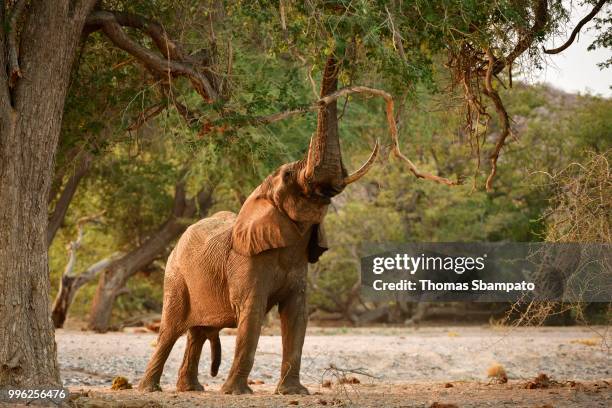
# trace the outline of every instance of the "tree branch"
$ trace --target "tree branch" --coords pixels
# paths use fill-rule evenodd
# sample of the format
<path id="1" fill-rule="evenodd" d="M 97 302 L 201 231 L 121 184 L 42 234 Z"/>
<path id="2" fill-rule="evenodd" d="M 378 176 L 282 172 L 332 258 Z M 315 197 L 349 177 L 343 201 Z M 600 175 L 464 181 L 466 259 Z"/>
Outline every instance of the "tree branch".
<path id="1" fill-rule="evenodd" d="M 89 282 L 95 278 L 101 271 L 106 269 L 116 260 L 120 258 L 126 254 L 119 252 L 115 252 L 108 257 L 102 259 L 91 265 L 81 274 L 77 276 L 76 282 L 74 286 L 78 288 Z"/>
<path id="2" fill-rule="evenodd" d="M 313 104 L 298 108 L 264 116 L 250 117 L 235 119 L 231 127 L 237 127 L 249 125 L 257 125 L 273 123 L 294 116 L 318 110 L 323 106 L 333 102 L 342 97 L 354 94 L 367 94 L 382 97 L 386 103 L 386 114 L 392 142 L 391 149 L 395 156 L 405 162 L 408 166 L 410 170 L 416 177 L 434 181 L 438 183 L 449 185 L 456 185 L 461 184 L 457 181 L 453 181 L 449 179 L 420 171 L 413 162 L 402 153 L 399 147 L 398 133 L 394 115 L 394 104 L 393 97 L 388 93 L 382 90 L 361 86 L 353 86 L 340 89 L 321 98 Z M 217 121 L 208 124 L 212 128 L 228 123 L 228 118 L 224 118 L 223 121 Z"/>
<path id="3" fill-rule="evenodd" d="M 200 120 L 187 106 L 183 104 L 173 97 L 172 100 L 175 107 L 177 111 L 181 116 L 188 126 L 191 126 L 200 121 Z"/>
<path id="4" fill-rule="evenodd" d="M 492 72 L 493 76 L 499 74 L 506 66 L 511 64 L 532 45 L 536 35 L 543 29 L 547 22 L 549 17 L 548 10 L 548 0 L 535 0 L 534 21 L 533 25 L 529 29 L 525 31 L 524 35 L 520 37 L 512 51 L 506 56 L 495 60 Z"/>
<path id="5" fill-rule="evenodd" d="M 495 177 L 497 170 L 497 161 L 502 148 L 504 145 L 507 138 L 511 133 L 509 118 L 508 114 L 498 93 L 493 87 L 492 83 L 493 71 L 495 62 L 495 58 L 489 48 L 486 52 L 489 59 L 488 69 L 485 78 L 484 86 L 485 86 L 483 91 L 487 97 L 493 101 L 500 120 L 501 133 L 489 158 L 491 166 L 490 172 L 485 184 L 487 191 L 491 191 L 493 178 Z"/>
<path id="6" fill-rule="evenodd" d="M 566 42 L 562 46 L 552 49 L 544 49 L 545 54 L 557 54 L 562 52 L 570 46 L 571 46 L 583 26 L 593 19 L 595 16 L 603 7 L 609 0 L 600 0 L 594 7 L 589 14 L 588 14 L 582 19 L 579 22 L 573 30 L 570 36 Z"/>
<path id="7" fill-rule="evenodd" d="M 92 222 L 98 222 L 101 214 L 82 218 L 77 221 L 77 238 L 73 241 L 68 244 L 69 255 L 69 259 L 67 263 L 64 271 L 63 276 L 74 277 L 74 266 L 76 262 L 76 252 L 80 247 L 82 243 L 84 236 L 84 227 L 87 223 Z"/>
<path id="8" fill-rule="evenodd" d="M 310 106 L 302 107 L 269 115 L 259 116 L 251 118 L 247 121 L 248 124 L 253 125 L 258 125 L 269 124 L 283 120 L 293 116 L 315 111 L 317 108 L 315 104 Z"/>
<path id="9" fill-rule="evenodd" d="M 459 182 L 420 171 L 413 162 L 409 159 L 400 151 L 398 135 L 396 123 L 394 117 L 394 102 L 392 96 L 388 93 L 382 90 L 361 86 L 345 87 L 319 99 L 318 104 L 327 104 L 336 100 L 341 97 L 356 93 L 363 94 L 368 94 L 381 97 L 386 101 L 386 115 L 390 134 L 392 141 L 391 150 L 395 156 L 403 161 L 408 165 L 409 169 L 416 177 L 434 181 L 438 183 L 449 185 L 457 185 Z"/>
<path id="10" fill-rule="evenodd" d="M 55 205 L 53 212 L 49 218 L 47 233 L 47 243 L 49 247 L 62 224 L 68 209 L 80 182 L 89 170 L 93 159 L 88 153 L 84 153 L 73 175 L 69 179 L 64 187 L 60 196 Z"/>
<path id="11" fill-rule="evenodd" d="M 187 124 L 189 126 L 191 126 L 198 122 L 199 122 L 199 118 L 186 106 L 177 100 L 171 88 L 171 84 L 167 83 L 162 83 L 161 90 L 166 99 L 172 102 L 176 109 L 179 114 Z"/>
<path id="12" fill-rule="evenodd" d="M 172 212 L 172 217 L 181 217 L 184 211 L 187 204 L 186 195 L 185 183 L 183 179 L 183 175 L 179 175 L 179 180 L 175 185 L 175 192 L 173 205 Z"/>
<path id="13" fill-rule="evenodd" d="M 185 217 L 189 217 L 191 218 L 196 216 L 199 214 L 204 214 L 212 205 L 213 201 L 212 192 L 215 187 L 202 187 L 191 200 L 189 204 L 186 209 Z"/>
<path id="14" fill-rule="evenodd" d="M 167 104 L 162 102 L 155 104 L 144 110 L 140 112 L 136 119 L 125 129 L 128 131 L 136 131 L 149 120 L 158 115 L 166 109 Z"/>
<path id="15" fill-rule="evenodd" d="M 47 246 L 51 246 L 53 239 L 62 225 L 63 222 L 73 197 L 81 181 L 91 166 L 93 158 L 88 154 L 84 153 L 73 175 L 69 178 L 56 203 L 53 212 L 49 218 L 49 223 L 47 227 Z"/>
<path id="16" fill-rule="evenodd" d="M 407 64 L 407 59 L 403 45 L 402 38 L 400 34 L 396 29 L 392 14 L 390 12 L 387 6 L 384 7 L 388 15 L 388 18 L 390 23 L 390 27 L 393 35 L 393 39 L 394 47 L 398 52 L 403 62 Z"/>
<path id="17" fill-rule="evenodd" d="M 170 40 L 167 34 L 160 25 L 137 15 L 98 10 L 91 13 L 86 21 L 84 34 L 100 30 L 117 46 L 133 56 L 153 72 L 169 76 L 184 76 L 190 80 L 194 88 L 208 103 L 218 98 L 217 93 L 202 70 L 201 64 L 192 57 L 184 55 L 177 44 Z M 131 39 L 124 31 L 122 26 L 140 29 L 150 36 L 165 59 Z"/>
<path id="18" fill-rule="evenodd" d="M 291 117 L 318 110 L 319 106 L 316 103 L 268 115 L 254 116 L 233 115 L 229 114 L 220 119 L 212 121 L 208 121 L 201 119 L 196 116 L 183 105 L 175 101 L 176 109 L 183 117 L 185 121 L 189 124 L 200 122 L 204 123 L 202 134 L 205 134 L 215 130 L 224 131 L 231 129 L 237 129 L 246 126 L 254 126 L 270 124 L 287 119 Z"/>
<path id="19" fill-rule="evenodd" d="M 60 286 L 52 307 L 52 319 L 56 328 L 63 327 L 69 308 L 78 290 L 83 286 L 94 279 L 100 272 L 110 266 L 114 260 L 118 259 L 123 254 L 118 252 L 91 265 L 82 273 L 77 275 L 74 271 L 77 255 L 77 251 L 81 246 L 84 235 L 84 226 L 90 222 L 97 222 L 102 214 L 81 218 L 77 223 L 77 238 L 68 245 L 69 258 L 61 278 Z"/>

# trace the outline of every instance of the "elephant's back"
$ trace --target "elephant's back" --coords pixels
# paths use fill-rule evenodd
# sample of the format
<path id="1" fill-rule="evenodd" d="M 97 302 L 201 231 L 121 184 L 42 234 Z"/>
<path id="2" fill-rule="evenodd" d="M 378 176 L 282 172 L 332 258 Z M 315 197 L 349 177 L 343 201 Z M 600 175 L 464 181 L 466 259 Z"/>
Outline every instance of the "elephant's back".
<path id="1" fill-rule="evenodd" d="M 220 259 L 215 259 L 223 253 L 228 251 L 231 244 L 231 232 L 236 216 L 233 212 L 223 211 L 201 220 L 187 228 L 177 244 L 172 257 L 172 263 L 177 262 L 179 267 L 182 269 L 186 267 L 198 267 L 202 262 L 214 260 L 217 264 Z"/>

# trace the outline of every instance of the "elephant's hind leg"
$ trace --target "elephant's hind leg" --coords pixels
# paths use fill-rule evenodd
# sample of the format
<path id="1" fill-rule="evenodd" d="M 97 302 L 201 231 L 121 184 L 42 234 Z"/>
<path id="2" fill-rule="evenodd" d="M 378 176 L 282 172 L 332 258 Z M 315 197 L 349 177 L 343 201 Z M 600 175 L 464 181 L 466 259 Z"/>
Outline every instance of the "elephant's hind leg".
<path id="1" fill-rule="evenodd" d="M 165 330 L 161 328 L 156 349 L 151 359 L 148 364 L 144 375 L 139 385 L 139 390 L 148 392 L 155 391 L 161 391 L 160 380 L 164 365 L 176 341 L 182 333 L 170 330 Z"/>
<path id="2" fill-rule="evenodd" d="M 160 380 L 164 365 L 176 341 L 187 329 L 185 321 L 187 315 L 189 298 L 183 279 L 175 279 L 176 276 L 167 276 L 164 284 L 165 290 L 162 317 L 156 350 L 148 364 L 144 375 L 139 385 L 139 390 L 144 391 L 161 391 Z"/>
<path id="3" fill-rule="evenodd" d="M 177 387 L 177 391 L 203 391 L 204 387 L 198 382 L 198 366 L 203 345 L 207 338 L 204 327 L 193 327 L 189 329 L 184 357 L 178 376 Z"/>

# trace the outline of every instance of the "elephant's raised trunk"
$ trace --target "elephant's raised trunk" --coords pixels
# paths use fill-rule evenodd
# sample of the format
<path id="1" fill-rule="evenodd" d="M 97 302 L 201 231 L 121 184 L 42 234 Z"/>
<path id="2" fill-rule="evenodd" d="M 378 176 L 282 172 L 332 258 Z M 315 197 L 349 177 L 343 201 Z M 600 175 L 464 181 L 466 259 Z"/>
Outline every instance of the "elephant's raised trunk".
<path id="1" fill-rule="evenodd" d="M 364 176 L 374 163 L 379 150 L 378 141 L 367 162 L 353 174 L 348 175 L 342 161 L 341 151 L 338 132 L 337 105 L 336 97 L 331 102 L 321 105 L 318 112 L 316 133 L 311 139 L 307 155 L 304 176 L 306 183 L 310 185 L 325 185 L 324 194 L 332 196 L 342 191 L 345 186 Z M 321 93 L 322 98 L 337 91 L 339 68 L 338 62 L 334 56 L 330 56 L 327 60 L 322 80 Z"/>
<path id="2" fill-rule="evenodd" d="M 312 184 L 325 184 L 338 192 L 344 188 L 344 178 L 346 174 L 342 161 L 338 131 L 337 108 L 337 101 L 332 102 L 321 106 L 318 112 L 316 133 L 311 139 L 308 151 L 305 173 L 306 180 Z M 331 94 L 337 90 L 339 67 L 336 57 L 330 56 L 327 61 L 322 78 L 321 97 Z"/>

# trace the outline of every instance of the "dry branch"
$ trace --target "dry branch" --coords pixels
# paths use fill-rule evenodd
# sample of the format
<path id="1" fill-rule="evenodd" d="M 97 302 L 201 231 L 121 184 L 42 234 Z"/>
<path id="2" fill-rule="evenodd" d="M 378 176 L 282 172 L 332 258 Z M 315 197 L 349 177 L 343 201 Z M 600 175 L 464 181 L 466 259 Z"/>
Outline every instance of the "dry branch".
<path id="1" fill-rule="evenodd" d="M 582 19 L 579 22 L 573 30 L 569 38 L 564 44 L 559 47 L 552 49 L 544 49 L 545 54 L 557 54 L 562 52 L 570 46 L 571 46 L 583 26 L 593 19 L 595 16 L 603 7 L 609 0 L 600 0 L 594 7 L 589 14 L 588 14 Z"/>
<path id="2" fill-rule="evenodd" d="M 249 126 L 265 125 L 270 124 L 287 119 L 291 117 L 318 110 L 317 104 L 311 105 L 267 115 L 240 118 L 235 120 L 234 127 Z M 218 123 L 213 123 L 216 125 Z"/>
<path id="3" fill-rule="evenodd" d="M 334 101 L 343 96 L 354 94 L 367 94 L 381 97 L 385 100 L 386 106 L 386 116 L 392 141 L 391 150 L 396 157 L 407 163 L 409 169 L 416 177 L 434 181 L 438 183 L 449 185 L 456 185 L 460 183 L 449 179 L 420 171 L 413 162 L 400 151 L 398 133 L 394 115 L 394 102 L 392 96 L 383 90 L 361 86 L 354 86 L 341 89 L 320 99 L 317 104 L 327 104 Z"/>
<path id="4" fill-rule="evenodd" d="M 52 308 L 52 319 L 56 328 L 63 327 L 70 306 L 77 292 L 81 287 L 90 282 L 102 271 L 111 265 L 111 264 L 123 254 L 118 252 L 93 264 L 80 274 L 75 274 L 75 267 L 77 256 L 77 250 L 81 247 L 84 236 L 84 229 L 85 225 L 91 222 L 99 222 L 101 214 L 97 215 L 81 218 L 77 223 L 77 238 L 68 244 L 69 257 L 60 282 L 60 287 Z"/>
<path id="5" fill-rule="evenodd" d="M 346 374 L 354 374 L 361 375 L 372 378 L 376 379 L 380 379 L 381 377 L 372 374 L 367 371 L 367 369 L 361 367 L 357 368 L 341 368 L 337 366 L 333 363 L 330 363 L 326 371 L 338 372 L 344 377 L 346 377 Z"/>
<path id="6" fill-rule="evenodd" d="M 145 18 L 132 14 L 98 10 L 91 13 L 86 20 L 85 34 L 100 30 L 117 46 L 130 54 L 147 67 L 152 72 L 170 77 L 175 76 L 184 76 L 190 80 L 194 88 L 207 102 L 211 102 L 219 97 L 204 72 L 206 69 L 203 65 L 204 61 L 198 61 L 193 57 L 185 55 L 177 44 L 171 40 L 165 31 L 160 25 Z M 151 37 L 164 58 L 139 44 L 127 35 L 123 28 L 124 26 L 139 29 Z"/>
<path id="7" fill-rule="evenodd" d="M 510 128 L 510 119 L 498 92 L 493 87 L 493 69 L 495 62 L 495 58 L 489 49 L 487 49 L 487 55 L 489 59 L 489 65 L 487 69 L 487 73 L 485 77 L 484 88 L 483 93 L 492 100 L 500 120 L 501 132 L 493 150 L 489 157 L 489 160 L 491 164 L 491 170 L 485 184 L 487 191 L 492 191 L 493 181 L 497 172 L 497 159 L 499 158 L 499 154 L 508 137 L 513 132 Z"/>
<path id="8" fill-rule="evenodd" d="M 401 59 L 407 64 L 407 59 L 403 45 L 402 38 L 400 34 L 396 29 L 393 17 L 387 6 L 384 7 L 387 13 L 390 24 L 393 37 L 394 48 L 398 51 Z"/>
<path id="9" fill-rule="evenodd" d="M 485 86 L 483 91 L 487 97 L 491 99 L 494 104 L 500 120 L 501 133 L 489 158 L 491 166 L 490 172 L 485 184 L 487 192 L 492 190 L 492 183 L 497 171 L 497 161 L 502 148 L 504 145 L 507 138 L 511 133 L 509 116 L 498 93 L 494 88 L 492 84 L 493 68 L 494 70 L 495 59 L 491 51 L 487 48 L 486 53 L 489 59 L 489 63 L 485 79 Z"/>
<path id="10" fill-rule="evenodd" d="M 88 172 L 91 167 L 93 158 L 89 153 L 83 152 L 75 170 L 63 187 L 61 194 L 56 202 L 52 213 L 49 217 L 47 229 L 47 245 L 50 246 L 56 234 L 63 222 L 70 204 L 82 179 Z"/>
<path id="11" fill-rule="evenodd" d="M 161 102 L 153 105 L 139 113 L 139 114 L 132 124 L 131 124 L 125 129 L 128 131 L 136 131 L 141 127 L 149 120 L 158 115 L 166 109 L 167 105 Z"/>
<path id="12" fill-rule="evenodd" d="M 532 26 L 527 30 L 522 31 L 522 34 L 519 38 L 513 50 L 509 52 L 507 56 L 495 60 L 492 72 L 493 76 L 499 74 L 506 66 L 511 64 L 531 46 L 536 36 L 545 26 L 549 19 L 548 6 L 548 0 L 535 0 L 534 21 Z"/>
<path id="13" fill-rule="evenodd" d="M 508 114 L 499 95 L 491 84 L 494 77 L 504 86 L 497 76 L 508 66 L 510 86 L 512 85 L 512 77 L 511 68 L 515 61 L 532 46 L 538 35 L 545 27 L 549 19 L 548 0 L 532 0 L 530 7 L 533 11 L 532 22 L 529 27 L 515 27 L 518 38 L 513 48 L 505 55 L 495 56 L 492 50 L 492 46 L 484 47 L 480 44 L 474 42 L 467 36 L 458 49 L 451 50 L 447 65 L 453 76 L 454 84 L 462 86 L 465 99 L 466 113 L 466 126 L 470 135 L 472 150 L 477 156 L 478 161 L 474 181 L 476 186 L 476 178 L 480 170 L 481 135 L 485 134 L 488 127 L 490 116 L 481 98 L 481 93 L 492 101 L 499 117 L 502 133 L 489 156 L 491 167 L 490 173 L 485 184 L 488 191 L 492 190 L 492 183 L 497 171 L 497 161 L 501 150 L 508 136 L 512 134 Z M 482 124 L 485 128 L 484 133 L 478 130 Z M 475 142 L 475 147 L 472 138 Z"/>

